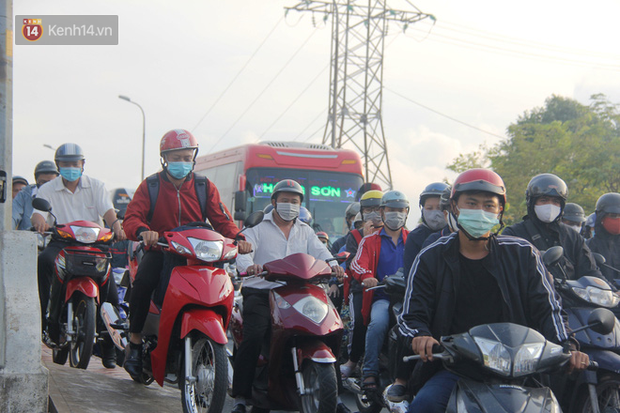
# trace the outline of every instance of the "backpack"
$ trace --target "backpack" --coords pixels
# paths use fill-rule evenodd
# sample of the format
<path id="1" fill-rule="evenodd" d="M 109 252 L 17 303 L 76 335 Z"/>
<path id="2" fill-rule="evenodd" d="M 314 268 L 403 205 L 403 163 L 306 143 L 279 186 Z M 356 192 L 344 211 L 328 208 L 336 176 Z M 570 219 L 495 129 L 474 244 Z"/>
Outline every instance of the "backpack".
<path id="1" fill-rule="evenodd" d="M 207 217 L 206 207 L 207 209 L 207 194 L 209 190 L 209 181 L 207 177 L 194 174 L 194 186 L 199 203 L 202 215 L 202 220 L 205 221 Z M 147 222 L 151 222 L 153 215 L 159 192 L 159 172 L 146 178 L 147 185 L 149 194 L 150 206 L 147 216 Z"/>

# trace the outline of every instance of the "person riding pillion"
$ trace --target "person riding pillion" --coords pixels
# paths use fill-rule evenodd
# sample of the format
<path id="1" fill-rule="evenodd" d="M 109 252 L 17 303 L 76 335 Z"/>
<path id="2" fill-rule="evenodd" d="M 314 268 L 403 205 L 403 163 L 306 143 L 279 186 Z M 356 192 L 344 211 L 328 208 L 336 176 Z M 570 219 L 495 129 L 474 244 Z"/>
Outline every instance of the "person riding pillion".
<path id="1" fill-rule="evenodd" d="M 253 251 L 237 258 L 237 270 L 251 276 L 261 273 L 264 264 L 297 253 L 306 253 L 319 260 L 328 260 L 333 256 L 319 239 L 312 228 L 299 220 L 299 211 L 304 198 L 304 192 L 299 183 L 291 179 L 284 179 L 274 186 L 271 198 L 272 210 L 265 215 L 263 221 L 256 226 L 245 231 L 246 240 L 254 246 Z M 269 290 L 282 285 L 259 277 L 244 280 L 241 292 L 243 296 L 243 339 L 235 355 L 232 393 L 235 400 L 234 413 L 244 413 L 246 409 L 246 400 L 252 398 L 252 387 L 257 364 L 265 337 L 269 334 L 271 319 L 269 300 Z M 332 268 L 340 278 L 345 274 L 337 262 L 332 262 Z"/>
<path id="2" fill-rule="evenodd" d="M 410 338 L 413 352 L 420 355 L 423 363 L 418 376 L 425 383 L 409 406 L 409 412 L 444 412 L 452 391 L 459 378 L 456 374 L 444 369 L 439 361 L 433 359 L 432 348 L 442 336 L 465 332 L 474 326 L 499 322 L 509 322 L 526 326 L 537 330 L 547 339 L 556 343 L 568 342 L 572 350 L 568 371 L 585 369 L 589 362 L 588 355 L 575 350 L 575 341 L 569 339 L 567 323 L 562 316 L 561 302 L 551 282 L 539 251 L 528 241 L 515 237 L 498 235 L 506 202 L 506 192 L 503 180 L 495 172 L 485 169 L 471 169 L 460 174 L 454 182 L 451 198 L 452 210 L 458 225 L 458 231 L 441 238 L 420 252 L 414 261 L 407 284 L 403 310 L 398 320 L 401 334 Z"/>
<path id="3" fill-rule="evenodd" d="M 579 233 L 569 229 L 560 222 L 568 195 L 568 188 L 565 182 L 557 176 L 549 173 L 545 173 L 534 176 L 528 184 L 526 191 L 527 215 L 523 217 L 523 221 L 508 227 L 503 231 L 503 235 L 513 235 L 527 240 L 540 250 L 544 251 L 554 246 L 563 246 L 564 254 L 559 264 L 563 267 L 568 279 L 576 279 L 583 276 L 602 276 L 588 247 Z M 556 266 L 549 270 L 555 278 L 561 279 L 563 275 L 561 270 Z"/>
<path id="4" fill-rule="evenodd" d="M 140 184 L 127 208 L 123 225 L 130 239 L 136 241 L 141 238 L 147 249 L 138 268 L 130 299 L 130 341 L 124 367 L 132 377 L 139 377 L 142 372 L 142 331 L 148 314 L 152 293 L 159 284 L 164 260 L 164 253 L 156 247 L 157 242 L 164 232 L 194 222 L 203 222 L 207 219 L 216 231 L 229 238 L 235 238 L 239 232 L 228 209 L 221 200 L 219 192 L 215 185 L 206 178 L 196 176 L 193 171 L 198 150 L 198 141 L 189 131 L 182 129 L 174 129 L 164 134 L 160 143 L 160 159 L 162 171 L 148 177 Z M 252 248 L 241 235 L 237 247 L 240 254 L 248 253 Z"/>
<path id="5" fill-rule="evenodd" d="M 53 161 L 46 160 L 38 163 L 35 168 L 34 172 L 35 178 L 35 183 L 24 188 L 19 192 L 13 200 L 12 211 L 13 229 L 22 230 L 29 230 L 32 226 L 30 218 L 33 212 L 32 201 L 37 196 L 38 190 L 42 185 L 56 178 L 59 174 L 56 165 Z"/>
<path id="6" fill-rule="evenodd" d="M 620 270 L 620 193 L 606 193 L 597 200 L 596 209 L 595 231 L 594 236 L 586 242 L 591 251 L 603 255 L 606 260 L 606 264 L 616 269 Z M 606 278 L 611 282 L 615 279 L 620 278 L 619 274 L 607 267 L 602 266 L 601 271 Z"/>

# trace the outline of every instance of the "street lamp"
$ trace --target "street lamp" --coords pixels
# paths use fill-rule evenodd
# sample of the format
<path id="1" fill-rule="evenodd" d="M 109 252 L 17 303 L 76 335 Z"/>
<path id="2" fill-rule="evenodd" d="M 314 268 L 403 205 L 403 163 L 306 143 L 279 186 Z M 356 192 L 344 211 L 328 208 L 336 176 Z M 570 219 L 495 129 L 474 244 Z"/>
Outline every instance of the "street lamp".
<path id="1" fill-rule="evenodd" d="M 142 151 L 142 160 L 141 177 L 141 181 L 144 180 L 144 175 L 145 153 L 145 114 L 143 108 L 137 103 L 133 101 L 128 97 L 123 95 L 118 95 L 119 98 L 135 105 L 138 106 L 142 113 L 143 121 L 143 130 Z"/>

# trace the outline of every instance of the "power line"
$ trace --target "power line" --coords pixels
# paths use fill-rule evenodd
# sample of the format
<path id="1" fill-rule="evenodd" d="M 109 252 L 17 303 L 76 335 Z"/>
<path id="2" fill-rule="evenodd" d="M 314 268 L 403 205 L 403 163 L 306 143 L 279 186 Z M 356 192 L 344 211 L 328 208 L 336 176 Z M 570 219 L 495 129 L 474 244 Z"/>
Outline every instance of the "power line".
<path id="1" fill-rule="evenodd" d="M 324 108 L 321 112 L 318 113 L 316 117 L 312 119 L 304 129 L 294 138 L 293 137 L 293 141 L 297 141 L 299 137 L 301 137 L 306 131 L 306 130 L 316 122 L 316 120 L 326 113 L 327 109 L 328 108 Z M 320 128 L 324 128 L 323 124 Z M 315 134 L 311 135 L 312 136 Z M 306 141 L 308 140 L 307 138 Z"/>
<path id="2" fill-rule="evenodd" d="M 284 65 L 276 74 L 267 85 L 234 122 L 218 140 L 209 150 L 210 153 L 227 135 L 245 115 L 253 106 L 268 89 L 284 70 L 303 48 L 318 30 L 314 29 L 311 33 L 306 39 L 303 43 L 295 52 Z"/>
<path id="3" fill-rule="evenodd" d="M 194 127 L 192 128 L 192 132 L 196 129 L 209 114 L 222 98 L 253 59 L 258 52 L 270 37 L 279 25 L 284 19 L 284 17 L 281 17 L 263 40 L 245 63 L 224 90 L 220 94 L 215 101 Z"/>
<path id="4" fill-rule="evenodd" d="M 384 89 L 402 98 L 423 108 L 441 116 L 463 125 L 476 130 L 484 133 L 498 138 L 505 139 L 506 137 L 482 129 L 450 116 L 438 111 L 418 102 L 411 99 L 391 89 L 384 86 Z"/>

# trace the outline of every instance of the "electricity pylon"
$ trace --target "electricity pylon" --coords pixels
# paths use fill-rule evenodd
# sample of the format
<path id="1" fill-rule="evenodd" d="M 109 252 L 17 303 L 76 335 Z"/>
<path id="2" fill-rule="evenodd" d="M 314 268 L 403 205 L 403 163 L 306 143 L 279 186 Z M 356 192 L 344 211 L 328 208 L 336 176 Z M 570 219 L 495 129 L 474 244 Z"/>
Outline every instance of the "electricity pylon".
<path id="1" fill-rule="evenodd" d="M 332 16 L 331 64 L 330 77 L 329 112 L 323 142 L 335 148 L 341 148 L 350 143 L 363 155 L 366 182 L 382 182 L 392 189 L 392 180 L 387 147 L 382 121 L 382 90 L 384 41 L 388 21 L 401 22 L 404 31 L 411 24 L 426 18 L 435 19 L 432 15 L 416 11 L 397 10 L 388 8 L 384 0 L 305 0 L 285 10 L 307 11 L 324 15 L 324 20 Z"/>

